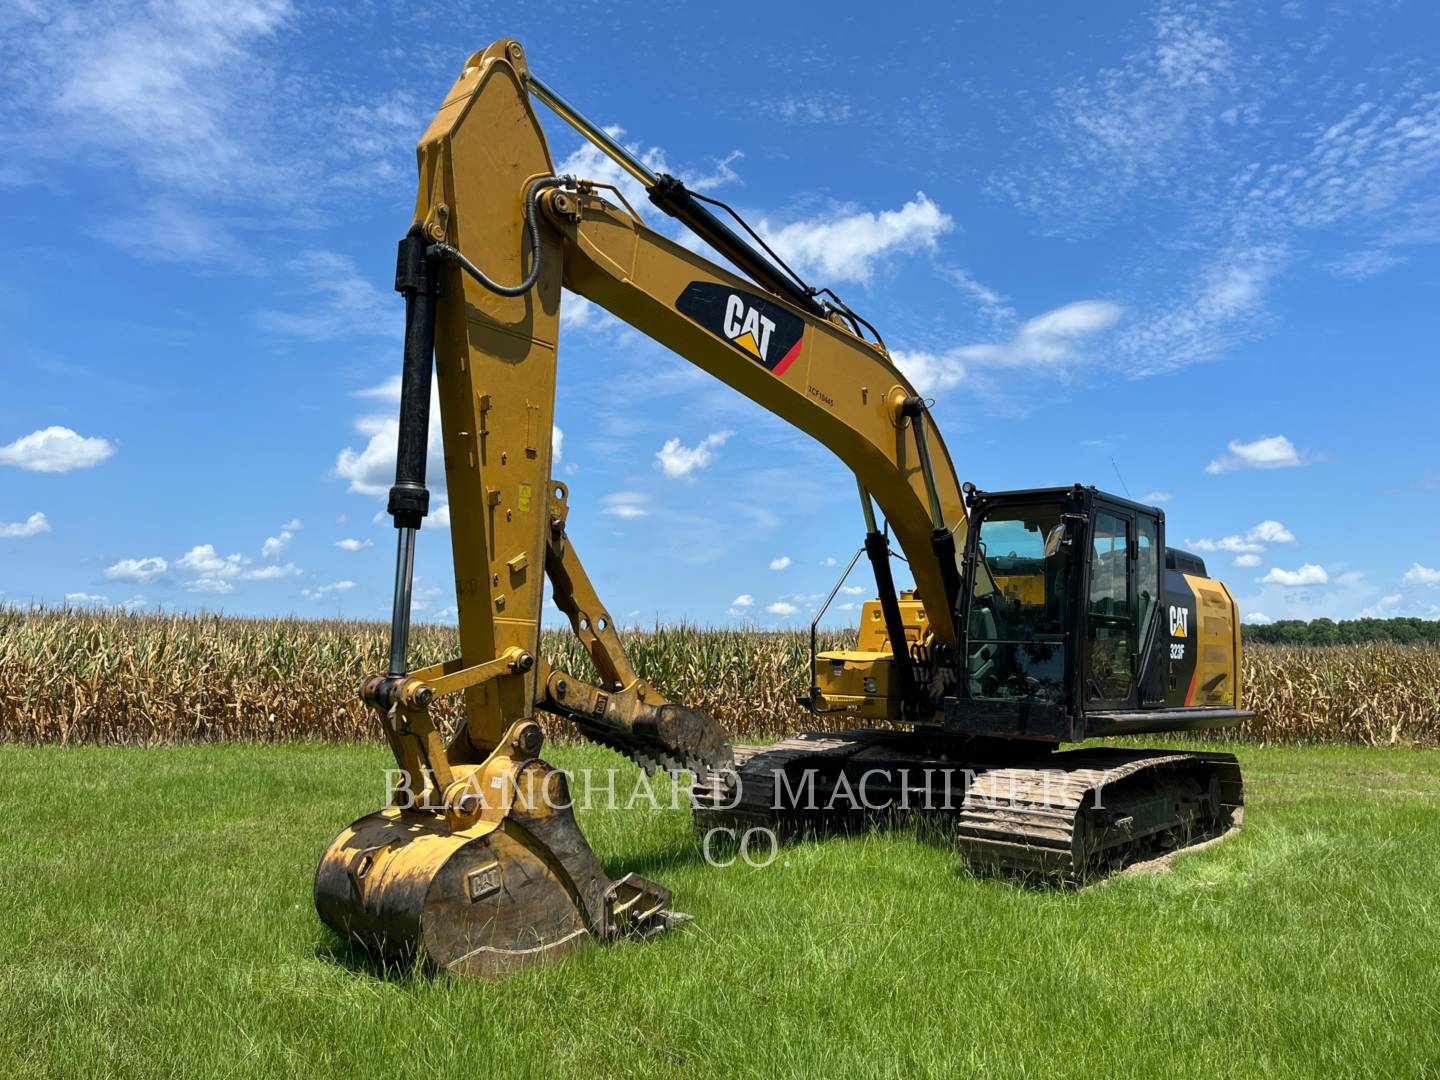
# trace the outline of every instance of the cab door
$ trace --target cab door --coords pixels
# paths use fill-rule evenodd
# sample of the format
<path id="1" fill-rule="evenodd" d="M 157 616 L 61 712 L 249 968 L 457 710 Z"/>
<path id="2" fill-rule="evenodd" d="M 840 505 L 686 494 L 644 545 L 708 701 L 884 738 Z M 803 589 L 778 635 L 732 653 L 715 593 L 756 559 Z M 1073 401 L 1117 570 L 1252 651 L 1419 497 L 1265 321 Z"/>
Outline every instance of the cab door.
<path id="1" fill-rule="evenodd" d="M 1136 683 L 1139 636 L 1135 563 L 1138 550 L 1134 512 L 1116 506 L 1098 503 L 1093 506 L 1090 521 L 1085 618 L 1086 624 L 1081 685 L 1086 707 L 1138 708 Z"/>

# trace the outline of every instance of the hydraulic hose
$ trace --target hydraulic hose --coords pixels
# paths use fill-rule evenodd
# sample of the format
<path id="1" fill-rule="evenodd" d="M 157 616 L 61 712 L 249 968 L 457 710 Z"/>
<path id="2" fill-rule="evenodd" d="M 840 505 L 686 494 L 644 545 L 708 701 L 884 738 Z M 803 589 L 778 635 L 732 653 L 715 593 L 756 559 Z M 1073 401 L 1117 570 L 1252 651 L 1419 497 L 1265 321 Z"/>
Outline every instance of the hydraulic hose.
<path id="1" fill-rule="evenodd" d="M 429 256 L 453 261 L 470 276 L 487 289 L 501 296 L 518 297 L 529 291 L 538 279 L 541 262 L 541 243 L 537 217 L 537 204 L 541 189 L 571 182 L 572 178 L 550 175 L 535 179 L 529 186 L 523 201 L 525 225 L 529 237 L 531 257 L 531 267 L 524 279 L 516 286 L 507 286 L 494 281 L 454 246 L 443 242 L 433 244 L 426 250 Z"/>

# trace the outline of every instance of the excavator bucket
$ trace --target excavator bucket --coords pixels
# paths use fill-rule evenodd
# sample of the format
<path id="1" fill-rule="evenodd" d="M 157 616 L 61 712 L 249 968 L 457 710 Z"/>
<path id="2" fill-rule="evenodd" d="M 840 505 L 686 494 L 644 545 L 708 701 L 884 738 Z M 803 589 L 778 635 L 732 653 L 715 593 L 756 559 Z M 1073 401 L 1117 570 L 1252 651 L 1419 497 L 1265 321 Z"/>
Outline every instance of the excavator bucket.
<path id="1" fill-rule="evenodd" d="M 533 758 L 504 775 L 514 787 L 471 824 L 453 829 L 454 811 L 391 807 L 365 816 L 341 832 L 328 847 L 315 876 L 315 901 L 320 916 L 333 930 L 388 961 L 473 976 L 496 977 L 557 959 L 594 940 L 650 936 L 669 927 L 669 891 L 634 874 L 611 881 L 576 825 L 565 774 Z"/>

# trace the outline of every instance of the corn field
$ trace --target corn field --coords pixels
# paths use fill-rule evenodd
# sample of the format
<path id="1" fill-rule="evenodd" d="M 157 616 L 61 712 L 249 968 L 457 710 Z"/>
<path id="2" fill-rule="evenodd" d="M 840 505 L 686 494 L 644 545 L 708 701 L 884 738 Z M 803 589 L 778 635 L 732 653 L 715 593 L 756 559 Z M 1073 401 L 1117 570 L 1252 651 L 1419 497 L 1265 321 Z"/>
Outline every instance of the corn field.
<path id="1" fill-rule="evenodd" d="M 383 669 L 388 655 L 388 626 L 368 622 L 235 619 L 216 616 L 155 615 L 0 607 L 0 742 L 155 745 L 173 742 L 377 739 L 376 721 L 356 696 L 361 679 Z M 1341 742 L 1369 745 L 1440 746 L 1440 645 L 1383 645 L 1327 647 L 1247 646 L 1243 673 L 1247 706 L 1258 713 L 1237 736 L 1270 743 Z M 682 625 L 622 634 L 636 669 L 664 694 L 714 715 L 738 740 L 774 737 L 817 725 L 794 701 L 808 686 L 809 633 L 697 628 Z M 582 678 L 595 678 L 588 658 L 570 632 L 545 632 L 541 651 L 554 666 Z M 421 626 L 412 633 L 412 667 L 448 658 L 457 650 L 453 627 Z M 571 731 L 563 721 L 543 718 L 551 738 L 567 739 Z M 435 706 L 449 724 L 459 718 L 456 698 Z M 820 648 L 845 647 L 849 634 L 824 634 Z"/>

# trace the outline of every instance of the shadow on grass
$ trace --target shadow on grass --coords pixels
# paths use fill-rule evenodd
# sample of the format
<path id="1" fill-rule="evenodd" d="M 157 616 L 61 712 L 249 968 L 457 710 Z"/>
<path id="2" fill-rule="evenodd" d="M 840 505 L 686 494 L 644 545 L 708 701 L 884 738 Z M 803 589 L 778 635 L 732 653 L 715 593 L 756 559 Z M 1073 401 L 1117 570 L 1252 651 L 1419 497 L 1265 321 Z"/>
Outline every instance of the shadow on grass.
<path id="1" fill-rule="evenodd" d="M 422 982 L 434 982 L 438 976 L 418 956 L 385 957 L 371 951 L 354 941 L 332 932 L 316 946 L 315 955 L 321 961 L 376 980 L 394 984 Z"/>

